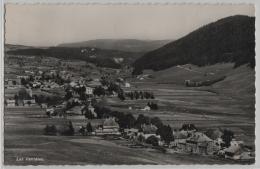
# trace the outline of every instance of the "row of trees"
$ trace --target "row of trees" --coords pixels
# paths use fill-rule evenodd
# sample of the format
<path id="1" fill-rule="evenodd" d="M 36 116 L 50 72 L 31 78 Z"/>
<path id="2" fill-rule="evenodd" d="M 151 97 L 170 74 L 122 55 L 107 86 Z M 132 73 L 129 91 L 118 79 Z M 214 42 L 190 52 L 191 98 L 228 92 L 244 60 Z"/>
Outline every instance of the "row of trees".
<path id="1" fill-rule="evenodd" d="M 35 97 L 35 102 L 39 104 L 46 103 L 48 105 L 56 105 L 60 103 L 62 98 L 58 96 L 54 96 L 38 95 L 33 95 L 34 99 Z"/>
<path id="2" fill-rule="evenodd" d="M 153 93 L 152 92 L 140 91 L 135 91 L 133 92 L 127 92 L 126 91 L 125 96 L 132 100 L 137 99 L 135 100 L 140 99 L 153 99 L 155 98 Z"/>
<path id="3" fill-rule="evenodd" d="M 55 126 L 57 125 L 46 125 L 46 127 L 44 129 L 44 134 L 47 135 L 59 135 L 70 136 L 74 135 L 74 131 L 75 133 L 73 125 L 71 121 L 69 121 L 67 122 L 58 127 Z"/>
<path id="4" fill-rule="evenodd" d="M 86 126 L 82 126 L 79 131 L 80 134 L 83 135 L 88 135 L 86 134 L 90 133 L 94 131 L 92 126 L 90 122 L 88 122 Z"/>
<path id="5" fill-rule="evenodd" d="M 114 93 L 112 92 L 119 93 L 117 94 L 122 93 L 123 93 L 123 91 L 120 86 L 114 83 L 109 83 L 106 90 L 104 87 L 100 86 L 94 88 L 93 93 L 94 95 L 101 96 L 110 95 Z"/>

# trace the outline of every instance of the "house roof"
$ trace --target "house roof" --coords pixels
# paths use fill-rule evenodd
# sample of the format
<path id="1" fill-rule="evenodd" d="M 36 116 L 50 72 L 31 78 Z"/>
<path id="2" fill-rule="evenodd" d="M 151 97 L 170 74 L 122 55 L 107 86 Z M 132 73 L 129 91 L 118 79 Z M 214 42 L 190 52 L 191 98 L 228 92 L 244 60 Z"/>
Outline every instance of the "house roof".
<path id="1" fill-rule="evenodd" d="M 72 107 L 72 108 L 68 110 L 68 112 L 72 112 L 77 114 L 81 114 L 81 110 L 82 110 L 81 106 L 76 106 Z"/>
<path id="2" fill-rule="evenodd" d="M 238 152 L 241 148 L 240 146 L 231 145 L 231 146 L 225 149 L 224 151 L 227 152 L 234 153 Z"/>
<path id="3" fill-rule="evenodd" d="M 13 99 L 7 99 L 6 102 L 9 103 L 15 103 L 15 100 Z"/>
<path id="4" fill-rule="evenodd" d="M 113 118 L 109 118 L 105 119 L 105 120 L 103 124 L 103 126 L 112 126 L 119 127 L 118 123 L 114 121 L 116 120 Z"/>
<path id="5" fill-rule="evenodd" d="M 141 127 L 144 133 L 155 133 L 156 132 L 158 128 L 154 125 L 150 124 L 150 125 L 143 124 Z"/>
<path id="6" fill-rule="evenodd" d="M 192 134 L 193 135 L 186 140 L 188 140 L 196 142 L 208 142 L 213 141 L 213 140 L 209 138 L 209 137 L 204 134 L 200 132 L 196 132 Z"/>
<path id="7" fill-rule="evenodd" d="M 174 137 L 178 139 L 186 139 L 188 136 L 188 132 L 183 130 L 181 131 L 179 131 L 173 132 Z"/>

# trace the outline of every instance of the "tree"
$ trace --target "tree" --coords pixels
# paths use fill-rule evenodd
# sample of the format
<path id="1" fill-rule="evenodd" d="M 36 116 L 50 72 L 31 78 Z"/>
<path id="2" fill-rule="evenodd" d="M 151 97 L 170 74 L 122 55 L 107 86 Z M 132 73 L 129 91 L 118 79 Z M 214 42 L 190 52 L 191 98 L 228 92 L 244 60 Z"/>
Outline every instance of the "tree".
<path id="1" fill-rule="evenodd" d="M 130 128 L 134 127 L 136 120 L 134 116 L 130 113 L 125 115 L 123 120 L 121 121 L 123 121 L 123 125 L 122 128 Z"/>
<path id="2" fill-rule="evenodd" d="M 125 99 L 124 93 L 119 93 L 118 96 L 118 98 L 122 101 L 126 100 Z"/>
<path id="3" fill-rule="evenodd" d="M 153 110 L 157 110 L 158 109 L 158 105 L 157 104 L 152 102 L 151 104 L 149 101 L 147 105 Z"/>
<path id="4" fill-rule="evenodd" d="M 73 97 L 72 92 L 71 91 L 67 91 L 65 95 L 65 99 L 68 100 Z"/>
<path id="5" fill-rule="evenodd" d="M 104 117 L 104 115 L 109 115 L 111 112 L 111 110 L 107 108 L 102 106 L 96 105 L 94 108 L 94 110 L 97 114 L 97 118 L 99 118 L 99 119 Z"/>
<path id="6" fill-rule="evenodd" d="M 25 78 L 21 78 L 21 83 L 22 85 L 26 85 L 28 82 Z"/>
<path id="7" fill-rule="evenodd" d="M 16 93 L 14 97 L 15 103 L 15 105 L 18 105 L 18 95 Z"/>
<path id="8" fill-rule="evenodd" d="M 88 122 L 86 128 L 88 133 L 94 132 L 93 131 L 93 130 L 92 126 L 90 122 Z"/>
<path id="9" fill-rule="evenodd" d="M 85 134 L 85 127 L 83 126 L 81 126 L 79 130 L 79 133 L 84 136 Z"/>
<path id="10" fill-rule="evenodd" d="M 30 99 L 30 96 L 26 90 L 26 89 L 23 88 L 19 90 L 18 94 L 18 98 L 22 100 L 26 99 Z"/>
<path id="11" fill-rule="evenodd" d="M 133 76 L 142 74 L 143 72 L 141 68 L 135 68 L 132 73 Z"/>
<path id="12" fill-rule="evenodd" d="M 158 128 L 157 133 L 159 135 L 160 135 L 162 140 L 163 140 L 168 144 L 172 141 L 174 141 L 174 138 L 172 130 L 170 126 L 163 125 L 162 127 Z"/>
<path id="13" fill-rule="evenodd" d="M 197 129 L 194 124 L 183 124 L 181 129 L 179 130 L 189 131 L 193 130 L 197 131 Z"/>
<path id="14" fill-rule="evenodd" d="M 79 99 L 85 101 L 87 98 L 85 93 L 80 93 L 80 95 Z"/>
<path id="15" fill-rule="evenodd" d="M 46 125 L 46 127 L 44 129 L 44 134 L 47 135 L 57 135 L 57 130 L 55 125 Z"/>
<path id="16" fill-rule="evenodd" d="M 137 119 L 135 125 L 136 127 L 140 129 L 142 124 L 150 124 L 150 120 L 149 117 L 147 117 L 142 114 L 140 114 Z"/>
<path id="17" fill-rule="evenodd" d="M 135 96 L 135 99 L 139 99 L 139 92 L 135 91 L 135 95 L 134 93 Z"/>
<path id="18" fill-rule="evenodd" d="M 86 108 L 86 109 L 82 111 L 86 111 L 85 112 L 84 116 L 85 114 L 85 118 L 92 119 L 94 118 L 94 116 L 91 111 L 92 110 L 90 110 Z"/>
<path id="19" fill-rule="evenodd" d="M 103 95 L 104 97 L 105 93 L 105 89 L 103 87 L 99 86 L 97 87 L 95 87 L 93 91 L 93 94 L 99 96 Z"/>
<path id="20" fill-rule="evenodd" d="M 70 136 L 74 135 L 74 129 L 73 125 L 71 121 L 70 120 L 67 124 L 66 123 L 64 127 L 63 125 L 63 130 L 61 132 L 62 135 Z"/>
<path id="21" fill-rule="evenodd" d="M 223 135 L 221 137 L 224 142 L 224 147 L 229 147 L 230 145 L 230 143 L 234 137 L 234 135 L 233 131 L 225 129 L 223 132 Z"/>
<path id="22" fill-rule="evenodd" d="M 155 117 L 151 118 L 151 123 L 157 127 L 158 128 L 162 127 L 163 125 L 163 124 L 160 118 L 158 117 Z"/>
<path id="23" fill-rule="evenodd" d="M 153 93 L 151 93 L 150 96 L 151 99 L 154 99 L 155 98 Z"/>

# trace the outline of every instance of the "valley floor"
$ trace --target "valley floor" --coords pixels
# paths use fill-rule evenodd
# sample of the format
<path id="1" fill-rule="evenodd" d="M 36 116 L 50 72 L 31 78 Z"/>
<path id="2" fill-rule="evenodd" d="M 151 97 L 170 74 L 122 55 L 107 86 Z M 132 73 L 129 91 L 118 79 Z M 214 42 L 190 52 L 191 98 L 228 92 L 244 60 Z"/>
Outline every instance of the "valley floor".
<path id="1" fill-rule="evenodd" d="M 37 165 L 41 164 L 48 165 L 63 165 L 68 164 L 75 165 L 98 164 L 226 164 L 239 163 L 234 161 L 221 159 L 213 157 L 184 154 L 171 154 L 159 152 L 152 149 L 134 148 L 129 148 L 125 146 L 126 142 L 119 140 L 105 140 L 98 137 L 78 136 L 43 136 L 43 129 L 45 125 L 50 123 L 57 124 L 61 121 L 60 119 L 38 118 L 34 115 L 45 115 L 44 110 L 38 107 L 17 107 L 5 109 L 5 114 L 4 119 L 5 123 L 4 156 L 6 165 Z M 183 123 L 194 123 L 201 131 L 211 128 L 227 128 L 232 130 L 238 140 L 243 140 L 247 145 L 254 146 L 254 112 L 249 112 L 244 103 L 234 99 L 222 96 L 209 92 L 183 88 L 177 88 L 171 85 L 167 85 L 149 84 L 149 87 L 145 84 L 138 83 L 138 90 L 152 90 L 155 94 L 156 99 L 152 101 L 159 101 L 159 110 L 153 111 L 129 110 L 128 105 L 137 105 L 144 106 L 148 100 L 127 100 L 122 102 L 117 98 L 106 98 L 107 103 L 112 109 L 131 112 L 137 116 L 142 113 L 151 117 L 156 116 L 162 119 L 163 122 L 170 125 L 174 128 L 180 128 Z M 19 161 L 19 157 L 35 157 L 42 158 L 44 161 L 31 161 L 23 160 Z M 81 122 L 77 119 L 72 119 L 73 125 Z M 86 123 L 86 120 L 80 121 Z"/>

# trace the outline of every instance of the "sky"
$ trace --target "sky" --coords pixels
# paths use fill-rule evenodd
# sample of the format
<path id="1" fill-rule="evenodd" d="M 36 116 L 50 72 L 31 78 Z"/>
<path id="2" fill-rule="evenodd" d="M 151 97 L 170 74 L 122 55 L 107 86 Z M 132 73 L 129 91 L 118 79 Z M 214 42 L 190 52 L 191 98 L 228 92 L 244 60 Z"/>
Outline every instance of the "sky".
<path id="1" fill-rule="evenodd" d="M 177 39 L 204 25 L 225 17 L 235 15 L 244 15 L 255 16 L 254 5 L 190 5 L 186 4 L 178 5 L 125 5 L 121 4 L 115 5 L 94 4 L 90 5 L 48 5 L 44 4 L 38 5 L 29 5 L 7 4 L 5 7 L 5 43 L 35 46 L 54 46 L 63 43 L 77 42 L 98 39 L 137 39 L 150 40 Z"/>

